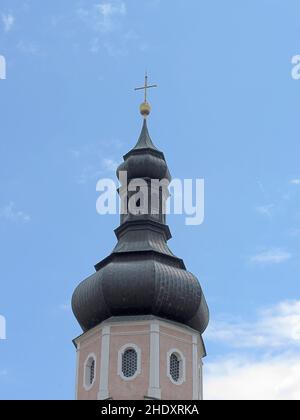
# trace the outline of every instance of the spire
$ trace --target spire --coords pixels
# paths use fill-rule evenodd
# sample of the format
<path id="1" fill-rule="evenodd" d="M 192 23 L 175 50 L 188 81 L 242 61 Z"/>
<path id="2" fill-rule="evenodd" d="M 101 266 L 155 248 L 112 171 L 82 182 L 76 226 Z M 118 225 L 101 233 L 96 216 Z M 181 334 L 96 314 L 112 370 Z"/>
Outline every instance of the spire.
<path id="1" fill-rule="evenodd" d="M 151 149 L 158 150 L 153 143 L 150 136 L 147 125 L 147 121 L 145 117 L 143 124 L 142 130 L 138 141 L 134 149 Z"/>
<path id="2" fill-rule="evenodd" d="M 207 326 L 209 318 L 208 308 L 200 285 L 196 277 L 186 270 L 184 262 L 172 253 L 167 244 L 171 234 L 166 222 L 165 204 L 168 197 L 167 183 L 155 184 L 152 180 L 171 181 L 171 176 L 163 153 L 155 147 L 150 137 L 147 126 L 147 119 L 151 109 L 147 99 L 147 89 L 157 85 L 148 85 L 148 77 L 146 73 L 144 87 L 136 89 L 145 89 L 145 97 L 140 111 L 144 118 L 142 130 L 136 146 L 124 156 L 124 162 L 117 168 L 117 175 L 121 183 L 119 191 L 125 211 L 121 215 L 120 227 L 115 230 L 118 242 L 111 254 L 95 265 L 96 272 L 77 287 L 73 295 L 72 302 L 73 311 L 83 330 L 87 331 L 113 316 L 152 315 L 182 323 L 198 331 L 202 334 Z M 128 188 L 130 181 L 143 180 L 147 188 L 137 190 L 136 194 Z M 121 172 L 126 172 L 126 179 L 120 176 Z M 130 204 L 136 199 L 134 209 Z"/>

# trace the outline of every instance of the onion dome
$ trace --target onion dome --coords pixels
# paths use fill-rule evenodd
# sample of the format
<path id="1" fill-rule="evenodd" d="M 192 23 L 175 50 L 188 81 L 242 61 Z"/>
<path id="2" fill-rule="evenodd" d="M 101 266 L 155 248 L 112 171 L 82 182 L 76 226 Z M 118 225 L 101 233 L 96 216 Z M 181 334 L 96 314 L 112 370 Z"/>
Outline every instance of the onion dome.
<path id="1" fill-rule="evenodd" d="M 117 172 L 118 179 L 121 171 L 126 171 L 129 180 L 137 178 L 162 179 L 166 179 L 171 180 L 171 176 L 168 170 L 167 164 L 163 153 L 158 150 L 154 145 L 148 131 L 146 118 L 144 120 L 142 130 L 138 142 L 134 148 L 124 156 L 124 162 L 118 167 Z"/>
<path id="2" fill-rule="evenodd" d="M 142 130 L 136 146 L 124 156 L 124 161 L 117 170 L 117 174 L 122 184 L 119 190 L 123 207 L 128 211 L 121 215 L 121 224 L 115 231 L 118 242 L 110 255 L 95 265 L 96 272 L 81 283 L 74 292 L 72 299 L 72 306 L 73 312 L 84 332 L 89 330 L 112 316 L 151 315 L 182 323 L 198 331 L 202 334 L 208 325 L 209 315 L 207 304 L 199 282 L 193 274 L 186 270 L 183 260 L 174 255 L 169 248 L 167 243 L 171 236 L 169 228 L 166 224 L 165 205 L 168 196 L 160 186 L 155 197 L 158 201 L 156 212 L 152 212 L 154 199 L 153 194 L 149 194 L 149 201 L 146 212 L 132 211 L 128 203 L 132 196 L 128 193 L 129 185 L 137 179 L 143 179 L 148 186 L 154 180 L 166 180 L 167 185 L 171 178 L 164 155 L 154 145 L 150 137 L 147 126 L 146 119 L 144 119 Z M 122 177 L 122 172 L 128 173 L 125 182 Z"/>

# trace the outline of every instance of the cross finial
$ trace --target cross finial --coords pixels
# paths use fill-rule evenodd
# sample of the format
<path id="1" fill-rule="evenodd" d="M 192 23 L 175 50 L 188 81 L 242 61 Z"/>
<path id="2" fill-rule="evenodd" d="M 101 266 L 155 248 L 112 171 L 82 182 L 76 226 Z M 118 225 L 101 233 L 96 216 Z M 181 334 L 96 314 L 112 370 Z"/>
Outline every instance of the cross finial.
<path id="1" fill-rule="evenodd" d="M 150 114 L 151 110 L 151 108 L 147 100 L 147 93 L 148 89 L 157 87 L 157 85 L 148 85 L 148 75 L 146 71 L 145 76 L 145 83 L 143 87 L 141 87 L 135 88 L 135 91 L 142 90 L 144 90 L 144 103 L 142 104 L 140 109 L 141 113 L 144 117 L 145 118 Z"/>

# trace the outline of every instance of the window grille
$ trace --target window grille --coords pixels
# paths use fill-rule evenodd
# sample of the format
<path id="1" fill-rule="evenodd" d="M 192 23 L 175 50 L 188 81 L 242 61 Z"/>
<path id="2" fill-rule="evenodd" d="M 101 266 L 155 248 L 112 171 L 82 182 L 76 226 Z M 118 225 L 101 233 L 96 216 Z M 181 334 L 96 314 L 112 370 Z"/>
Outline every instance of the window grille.
<path id="1" fill-rule="evenodd" d="M 137 370 L 137 366 L 138 360 L 137 352 L 133 349 L 126 349 L 122 356 L 122 372 L 125 378 L 130 378 L 134 376 Z"/>
<path id="2" fill-rule="evenodd" d="M 180 380 L 181 376 L 181 361 L 177 354 L 173 353 L 170 357 L 170 374 L 174 382 L 178 382 Z"/>
<path id="3" fill-rule="evenodd" d="M 96 360 L 93 355 L 91 356 L 90 356 L 86 362 L 85 366 L 84 381 L 84 385 L 87 390 L 91 389 L 91 388 L 93 385 L 95 380 L 96 370 Z"/>
<path id="4" fill-rule="evenodd" d="M 95 375 L 95 360 L 92 360 L 90 367 L 90 378 L 89 376 L 90 385 L 92 385 L 94 381 Z"/>

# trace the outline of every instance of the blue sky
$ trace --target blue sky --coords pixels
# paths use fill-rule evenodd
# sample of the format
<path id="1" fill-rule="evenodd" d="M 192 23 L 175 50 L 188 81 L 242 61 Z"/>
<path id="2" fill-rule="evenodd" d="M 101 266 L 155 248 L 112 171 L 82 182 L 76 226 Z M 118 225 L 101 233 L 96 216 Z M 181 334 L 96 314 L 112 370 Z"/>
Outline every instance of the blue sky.
<path id="1" fill-rule="evenodd" d="M 7 79 L 0 81 L 1 138 L 0 147 L 0 234 L 1 266 L 0 313 L 7 319 L 7 340 L 0 340 L 0 399 L 74 399 L 75 353 L 71 340 L 81 332 L 70 310 L 70 298 L 76 285 L 93 271 L 93 265 L 110 253 L 115 243 L 113 229 L 118 226 L 118 216 L 98 216 L 95 210 L 97 178 L 114 176 L 114 167 L 136 142 L 142 124 L 137 110 L 142 98 L 133 88 L 142 83 L 145 67 L 159 88 L 151 92 L 152 113 L 148 128 L 155 143 L 165 153 L 172 175 L 177 178 L 205 178 L 205 224 L 195 227 L 185 227 L 183 216 L 171 216 L 168 221 L 173 234 L 170 247 L 200 279 L 211 310 L 211 323 L 206 335 L 207 352 L 205 380 L 207 398 L 300 398 L 300 287 L 299 283 L 300 263 L 300 178 L 298 134 L 300 83 L 291 77 L 292 57 L 300 53 L 299 1 L 293 0 L 202 0 L 174 1 L 150 0 L 38 1 L 0 0 L 0 53 L 7 61 Z"/>

